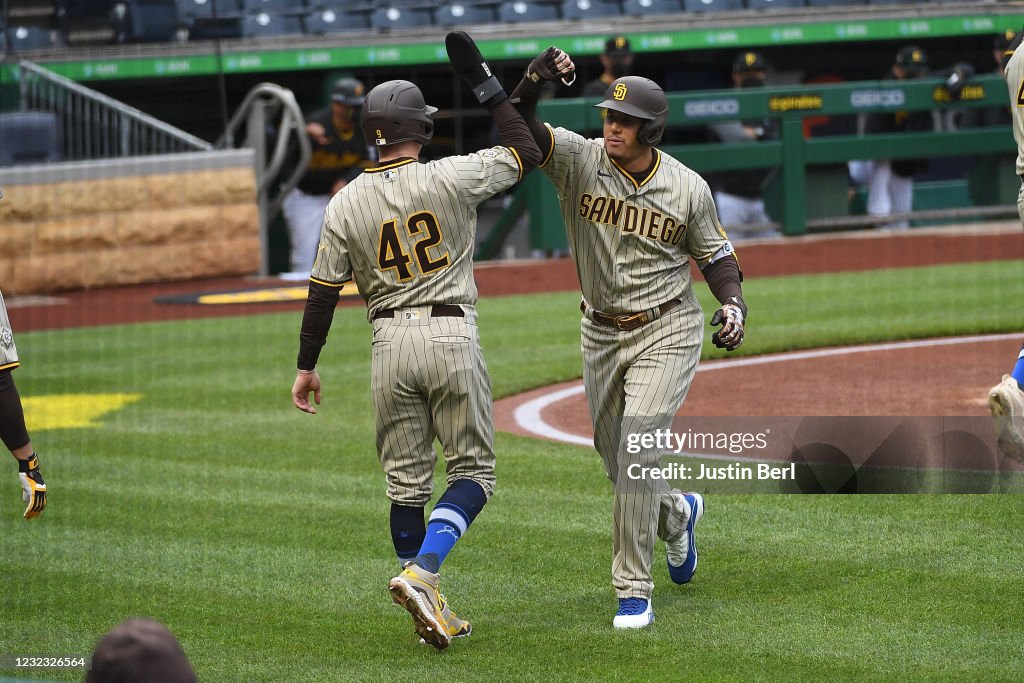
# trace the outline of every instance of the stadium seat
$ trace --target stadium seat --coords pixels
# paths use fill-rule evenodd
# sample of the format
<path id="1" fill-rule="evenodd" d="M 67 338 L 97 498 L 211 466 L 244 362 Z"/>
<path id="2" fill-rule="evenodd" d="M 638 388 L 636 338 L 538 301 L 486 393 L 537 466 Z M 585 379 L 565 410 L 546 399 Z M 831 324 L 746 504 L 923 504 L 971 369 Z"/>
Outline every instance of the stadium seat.
<path id="1" fill-rule="evenodd" d="M 868 0 L 807 0 L 807 4 L 810 6 L 826 6 L 859 5 L 867 4 Z"/>
<path id="2" fill-rule="evenodd" d="M 252 38 L 303 34 L 302 20 L 296 16 L 277 15 L 266 12 L 244 16 L 241 23 L 241 37 Z"/>
<path id="3" fill-rule="evenodd" d="M 322 35 L 358 31 L 365 31 L 370 29 L 369 13 L 365 12 L 354 12 L 343 9 L 318 9 L 305 16 L 304 22 L 306 33 L 313 35 Z"/>
<path id="4" fill-rule="evenodd" d="M 16 54 L 27 50 L 46 49 L 61 46 L 58 33 L 47 29 L 34 26 L 11 26 L 7 30 L 10 51 Z"/>
<path id="5" fill-rule="evenodd" d="M 744 9 L 743 0 L 684 0 L 684 9 L 688 12 L 705 12 L 728 11 Z"/>
<path id="6" fill-rule="evenodd" d="M 166 42 L 174 39 L 179 26 L 178 6 L 175 0 L 128 0 L 126 18 L 119 41 L 128 43 L 147 42 Z"/>
<path id="7" fill-rule="evenodd" d="M 217 17 L 238 17 L 241 13 L 241 7 L 238 0 L 178 0 L 179 14 L 185 21 L 197 18 L 212 18 L 215 12 Z"/>
<path id="8" fill-rule="evenodd" d="M 241 37 L 241 24 L 242 14 L 239 0 L 177 0 L 179 11 L 179 22 L 186 31 L 189 40 L 229 39 Z"/>
<path id="9" fill-rule="evenodd" d="M 612 2 L 604 0 L 564 0 L 561 5 L 562 19 L 582 19 L 613 16 L 619 16 L 621 12 L 618 2 Z"/>
<path id="10" fill-rule="evenodd" d="M 766 9 L 785 8 L 806 7 L 806 0 L 747 0 L 747 7 L 751 9 Z"/>
<path id="11" fill-rule="evenodd" d="M 57 23 L 68 45 L 92 45 L 113 43 L 124 31 L 127 9 L 124 2 L 116 0 L 62 0 L 56 6 L 56 15 Z"/>
<path id="12" fill-rule="evenodd" d="M 626 0 L 623 4 L 623 13 L 632 16 L 657 15 L 670 15 L 682 12 L 682 7 L 679 0 Z"/>
<path id="13" fill-rule="evenodd" d="M 373 28 L 384 30 L 414 28 L 433 25 L 429 9 L 400 8 L 393 6 L 377 8 L 370 16 L 370 23 Z"/>
<path id="14" fill-rule="evenodd" d="M 493 7 L 489 6 L 456 2 L 441 4 L 435 11 L 434 18 L 436 24 L 442 26 L 451 26 L 477 24 L 487 24 L 496 22 L 497 18 Z"/>
<path id="15" fill-rule="evenodd" d="M 58 161 L 62 158 L 56 114 L 51 112 L 9 112 L 0 114 L 0 167 L 21 163 L 42 163 Z"/>
<path id="16" fill-rule="evenodd" d="M 920 2 L 920 0 L 869 0 L 871 4 L 903 4 L 916 2 Z"/>
<path id="17" fill-rule="evenodd" d="M 553 21 L 561 18 L 558 6 L 550 3 L 527 2 L 526 0 L 515 0 L 501 3 L 497 8 L 499 22 L 517 23 L 539 21 Z"/>
<path id="18" fill-rule="evenodd" d="M 262 12 L 273 14 L 302 14 L 306 12 L 307 8 L 303 0 L 242 0 L 242 10 L 248 14 L 258 14 Z"/>

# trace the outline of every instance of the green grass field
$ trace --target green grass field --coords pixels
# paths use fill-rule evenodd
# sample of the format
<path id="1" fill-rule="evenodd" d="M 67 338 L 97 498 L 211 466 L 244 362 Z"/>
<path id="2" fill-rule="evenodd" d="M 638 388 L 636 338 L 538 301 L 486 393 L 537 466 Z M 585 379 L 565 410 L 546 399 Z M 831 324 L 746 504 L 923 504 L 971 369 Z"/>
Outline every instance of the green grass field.
<path id="1" fill-rule="evenodd" d="M 325 389 L 320 415 L 303 415 L 289 404 L 300 313 L 16 334 L 24 365 L 15 375 L 23 397 L 34 399 L 61 394 L 140 394 L 142 398 L 95 418 L 93 426 L 33 432 L 50 490 L 50 505 L 39 521 L 22 521 L 14 463 L 0 483 L 1 656 L 88 654 L 101 634 L 130 615 L 160 619 L 178 635 L 203 682 L 386 680 L 807 680 L 1018 681 L 1024 668 L 1024 497 L 1006 495 L 827 496 L 725 495 L 710 498 L 698 534 L 701 568 L 689 587 L 671 585 L 660 545 L 655 556 L 655 626 L 638 633 L 615 633 L 609 625 L 616 605 L 610 583 L 610 487 L 592 450 L 498 434 L 498 492 L 445 565 L 443 587 L 459 614 L 474 621 L 474 634 L 441 653 L 417 644 L 407 613 L 392 605 L 385 586 L 396 567 L 388 531 L 384 482 L 374 452 L 374 418 L 368 394 L 370 330 L 360 309 L 339 309 L 320 367 Z M 1024 330 L 1024 262 L 996 263 L 753 281 L 746 283 L 752 318 L 743 354 L 888 339 Z M 491 298 L 480 302 L 482 337 L 497 397 L 580 375 L 576 293 Z M 80 681 L 82 671 L 0 671 L 0 675 Z M 704 284 L 697 284 L 707 311 L 713 310 Z"/>

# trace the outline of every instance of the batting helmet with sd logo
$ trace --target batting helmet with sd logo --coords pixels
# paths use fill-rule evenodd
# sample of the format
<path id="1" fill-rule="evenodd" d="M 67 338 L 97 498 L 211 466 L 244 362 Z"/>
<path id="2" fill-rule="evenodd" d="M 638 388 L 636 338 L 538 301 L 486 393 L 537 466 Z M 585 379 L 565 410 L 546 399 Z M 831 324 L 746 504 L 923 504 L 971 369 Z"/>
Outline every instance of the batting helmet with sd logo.
<path id="1" fill-rule="evenodd" d="M 660 142 L 667 122 L 668 106 L 666 95 L 661 87 L 649 79 L 638 76 L 624 76 L 613 81 L 607 89 L 604 100 L 593 106 L 612 110 L 645 120 L 638 132 L 638 141 L 643 145 L 654 146 Z"/>
<path id="2" fill-rule="evenodd" d="M 375 86 L 367 95 L 362 110 L 361 123 L 365 138 L 375 146 L 382 146 L 412 140 L 427 146 L 432 138 L 433 128 L 432 114 L 436 112 L 438 108 L 426 104 L 422 93 L 418 87 L 409 81 L 401 80 L 392 80 Z"/>

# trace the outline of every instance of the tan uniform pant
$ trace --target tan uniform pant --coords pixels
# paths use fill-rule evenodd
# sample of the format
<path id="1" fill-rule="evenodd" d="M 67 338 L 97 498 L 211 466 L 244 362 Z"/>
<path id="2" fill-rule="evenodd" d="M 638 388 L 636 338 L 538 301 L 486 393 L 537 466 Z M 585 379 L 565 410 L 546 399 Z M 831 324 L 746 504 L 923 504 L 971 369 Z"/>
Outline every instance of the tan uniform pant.
<path id="1" fill-rule="evenodd" d="M 688 515 L 682 494 L 663 480 L 635 481 L 626 475 L 630 464 L 657 467 L 660 454 L 652 450 L 630 455 L 624 446 L 628 433 L 653 433 L 658 429 L 670 429 L 674 418 L 688 392 L 699 360 L 703 333 L 703 314 L 692 292 L 682 297 L 682 305 L 643 327 L 627 332 L 599 325 L 585 316 L 580 324 L 584 362 L 584 382 L 595 433 L 595 445 L 603 460 L 606 472 L 614 486 L 612 580 L 618 598 L 651 597 L 653 586 L 651 567 L 655 537 L 675 541 L 684 533 Z"/>
<path id="2" fill-rule="evenodd" d="M 387 496 L 396 504 L 422 508 L 432 497 L 436 456 L 433 446 L 435 436 L 442 446 L 448 485 L 458 479 L 470 479 L 478 483 L 489 497 L 495 483 L 491 385 L 478 337 L 475 307 L 462 305 L 466 317 L 431 316 L 431 306 L 396 309 L 394 318 L 373 320 L 372 365 L 371 386 L 376 413 L 377 451 L 387 479 Z"/>

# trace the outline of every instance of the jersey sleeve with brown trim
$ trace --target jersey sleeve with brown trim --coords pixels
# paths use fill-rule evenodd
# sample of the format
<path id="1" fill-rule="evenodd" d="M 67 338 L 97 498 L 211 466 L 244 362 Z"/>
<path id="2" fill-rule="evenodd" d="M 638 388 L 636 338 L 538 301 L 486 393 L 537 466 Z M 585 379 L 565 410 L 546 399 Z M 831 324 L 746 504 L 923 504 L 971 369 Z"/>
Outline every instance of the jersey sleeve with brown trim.
<path id="1" fill-rule="evenodd" d="M 691 173 L 689 179 L 690 186 L 689 197 L 689 210 L 690 222 L 687 229 L 686 249 L 696 262 L 699 268 L 703 269 L 711 262 L 731 251 L 731 245 L 727 236 L 718 219 L 717 212 L 710 189 L 706 181 L 695 173 Z"/>
<path id="2" fill-rule="evenodd" d="M 330 202 L 325 210 L 318 249 L 310 277 L 312 282 L 337 288 L 352 279 L 353 275 L 346 237 L 339 209 L 345 191 L 343 188 Z"/>
<path id="3" fill-rule="evenodd" d="M 499 146 L 464 155 L 446 157 L 428 164 L 443 174 L 453 186 L 458 198 L 473 206 L 515 185 L 523 177 L 523 165 L 516 150 L 508 147 Z"/>

